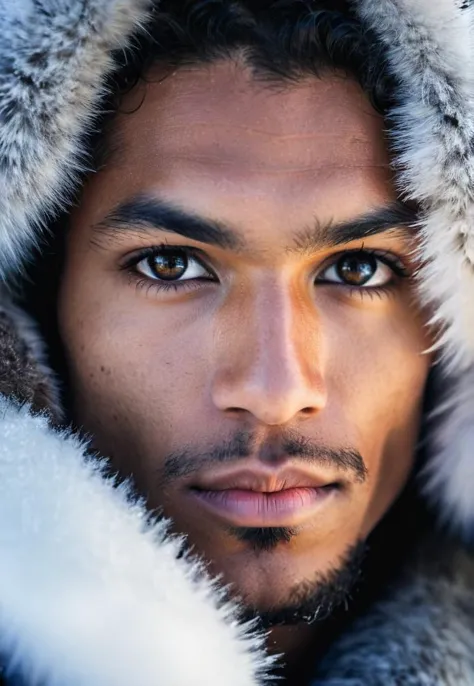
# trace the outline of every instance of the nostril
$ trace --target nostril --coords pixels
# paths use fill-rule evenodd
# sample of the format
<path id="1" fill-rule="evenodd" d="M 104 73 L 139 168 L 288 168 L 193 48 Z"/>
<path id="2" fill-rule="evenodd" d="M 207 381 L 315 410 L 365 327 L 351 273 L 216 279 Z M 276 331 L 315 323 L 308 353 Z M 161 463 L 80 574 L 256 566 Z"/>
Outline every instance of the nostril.
<path id="1" fill-rule="evenodd" d="M 237 415 L 239 416 L 245 414 L 249 414 L 249 411 L 243 408 L 237 407 L 238 406 L 232 407 L 225 408 L 225 412 L 228 414 L 233 415 Z"/>

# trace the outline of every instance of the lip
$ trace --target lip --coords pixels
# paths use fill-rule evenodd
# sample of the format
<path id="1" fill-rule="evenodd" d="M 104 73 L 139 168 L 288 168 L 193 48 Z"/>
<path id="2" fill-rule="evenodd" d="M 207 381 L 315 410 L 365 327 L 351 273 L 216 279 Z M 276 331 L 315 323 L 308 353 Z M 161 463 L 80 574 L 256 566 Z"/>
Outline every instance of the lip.
<path id="1" fill-rule="evenodd" d="M 291 488 L 267 493 L 249 490 L 232 489 L 216 491 L 210 491 L 192 490 L 194 497 L 205 508 L 234 526 L 241 527 L 276 527 L 301 525 L 306 519 L 313 515 L 315 511 L 334 494 L 335 487 L 323 487 L 321 488 Z"/>
<path id="2" fill-rule="evenodd" d="M 209 513 L 219 517 L 234 526 L 247 527 L 295 526 L 300 525 L 333 497 L 341 484 L 337 480 L 291 469 L 272 470 L 259 468 L 236 471 L 202 480 L 190 488 L 189 492 L 195 501 Z"/>
<path id="3" fill-rule="evenodd" d="M 207 477 L 203 476 L 191 486 L 204 491 L 217 491 L 234 489 L 267 493 L 274 493 L 278 491 L 295 488 L 321 488 L 333 483 L 340 482 L 340 475 L 339 479 L 333 475 L 324 476 L 288 467 L 278 468 L 257 464 L 243 469 L 241 468 L 218 475 Z"/>

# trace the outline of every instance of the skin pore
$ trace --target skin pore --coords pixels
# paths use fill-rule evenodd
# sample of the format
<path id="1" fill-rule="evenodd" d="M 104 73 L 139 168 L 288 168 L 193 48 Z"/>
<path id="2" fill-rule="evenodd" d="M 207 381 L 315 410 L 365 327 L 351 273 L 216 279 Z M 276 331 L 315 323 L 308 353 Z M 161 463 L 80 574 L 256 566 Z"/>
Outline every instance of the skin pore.
<path id="1" fill-rule="evenodd" d="M 421 353 L 430 345 L 414 296 L 415 240 L 395 196 L 381 121 L 356 82 L 333 74 L 274 87 L 257 80 L 240 61 L 226 61 L 177 69 L 163 78 L 159 70 L 127 97 L 113 125 L 114 153 L 104 168 L 90 179 L 72 216 L 59 299 L 60 332 L 66 351 L 74 402 L 74 420 L 94 437 L 94 444 L 124 476 L 131 475 L 152 508 L 160 508 L 197 549 L 250 606 L 263 612 L 287 607 L 300 589 L 332 575 L 383 517 L 401 491 L 412 469 L 430 357 Z M 273 630 L 277 649 L 294 653 L 312 627 Z M 302 507 L 293 505 L 262 494 L 291 488 Z M 257 514 L 245 503 L 248 491 L 261 493 Z M 222 502 L 225 489 L 238 495 Z M 304 503 L 317 492 L 316 502 Z"/>

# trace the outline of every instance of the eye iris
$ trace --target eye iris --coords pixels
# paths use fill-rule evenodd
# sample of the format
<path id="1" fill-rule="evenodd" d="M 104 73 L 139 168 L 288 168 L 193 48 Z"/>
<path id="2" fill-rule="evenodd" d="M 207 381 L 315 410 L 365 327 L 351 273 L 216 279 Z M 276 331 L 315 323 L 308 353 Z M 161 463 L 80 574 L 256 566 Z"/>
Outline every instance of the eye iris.
<path id="1" fill-rule="evenodd" d="M 177 252 L 168 252 L 155 255 L 149 258 L 149 265 L 151 270 L 162 280 L 175 280 L 183 276 L 188 267 L 188 260 L 186 255 L 182 252 L 175 251 Z"/>
<path id="2" fill-rule="evenodd" d="M 347 255 L 340 259 L 337 265 L 337 272 L 339 277 L 345 282 L 350 285 L 359 286 L 363 285 L 369 281 L 374 275 L 377 269 L 377 262 L 374 256 L 368 255 Z"/>

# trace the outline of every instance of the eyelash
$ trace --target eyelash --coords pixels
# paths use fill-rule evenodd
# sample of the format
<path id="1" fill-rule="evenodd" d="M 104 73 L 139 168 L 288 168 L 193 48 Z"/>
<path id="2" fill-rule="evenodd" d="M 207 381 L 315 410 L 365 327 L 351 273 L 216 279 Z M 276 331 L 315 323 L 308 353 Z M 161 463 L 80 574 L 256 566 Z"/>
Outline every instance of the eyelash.
<path id="1" fill-rule="evenodd" d="M 138 253 L 134 253 L 123 265 L 121 269 L 127 272 L 130 280 L 134 283 L 137 289 L 145 289 L 146 293 L 153 289 L 156 292 L 174 292 L 191 291 L 197 289 L 204 282 L 212 282 L 218 280 L 212 269 L 206 264 L 198 250 L 184 246 L 178 246 L 166 244 L 146 248 Z M 209 272 L 209 278 L 192 279 L 180 281 L 153 281 L 141 274 L 136 270 L 136 266 L 145 259 L 154 257 L 167 252 L 176 252 L 177 250 L 181 251 L 201 264 L 204 269 Z"/>
<path id="2" fill-rule="evenodd" d="M 315 284 L 326 285 L 343 288 L 348 292 L 351 297 L 358 297 L 361 299 L 368 297 L 372 299 L 376 296 L 380 298 L 393 292 L 394 289 L 399 281 L 410 277 L 410 273 L 401 259 L 389 251 L 369 249 L 363 245 L 359 248 L 344 250 L 332 256 L 323 267 L 327 268 L 333 264 L 344 255 L 357 254 L 373 256 L 391 269 L 395 277 L 383 285 L 375 286 L 358 287 L 347 284 L 324 281 L 315 281 Z"/>
<path id="3" fill-rule="evenodd" d="M 135 253 L 121 266 L 121 270 L 127 272 L 130 279 L 135 285 L 137 289 L 145 289 L 147 294 L 151 289 L 158 293 L 191 291 L 200 287 L 203 282 L 217 282 L 218 278 L 203 259 L 200 251 L 190 247 L 165 244 L 143 249 L 139 253 Z M 145 259 L 154 257 L 167 252 L 176 252 L 177 249 L 181 251 L 198 262 L 209 274 L 209 278 L 200 278 L 177 281 L 154 281 L 136 271 L 136 266 Z M 381 261 L 393 271 L 395 277 L 384 285 L 363 287 L 352 286 L 348 284 L 325 281 L 314 281 L 315 285 L 328 285 L 345 289 L 351 296 L 366 297 L 382 296 L 392 291 L 399 279 L 406 279 L 411 275 L 401 259 L 390 252 L 365 248 L 362 244 L 360 248 L 345 250 L 332 256 L 322 268 L 327 269 L 345 254 L 357 254 L 370 255 Z"/>

